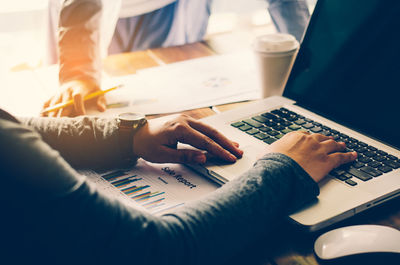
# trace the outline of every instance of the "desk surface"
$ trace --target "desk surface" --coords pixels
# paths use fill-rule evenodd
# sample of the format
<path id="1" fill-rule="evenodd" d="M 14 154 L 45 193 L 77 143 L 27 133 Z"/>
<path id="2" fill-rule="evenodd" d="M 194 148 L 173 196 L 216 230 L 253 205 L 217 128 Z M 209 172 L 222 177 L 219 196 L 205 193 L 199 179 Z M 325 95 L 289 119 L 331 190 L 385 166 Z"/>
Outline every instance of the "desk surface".
<path id="1" fill-rule="evenodd" d="M 245 249 L 235 257 L 235 263 L 252 264 L 275 264 L 279 265 L 308 264 L 319 264 L 313 253 L 313 245 L 315 240 L 323 231 L 312 234 L 304 233 L 300 231 L 295 227 L 289 224 L 282 224 L 275 234 L 266 239 L 264 238 Z M 114 76 L 132 74 L 141 69 L 162 65 L 185 60 L 208 56 L 215 54 L 209 47 L 202 43 L 196 43 L 177 47 L 155 49 L 137 52 L 127 53 L 109 56 L 104 62 L 104 68 L 107 73 Z M 391 226 L 400 229 L 400 197 L 383 205 L 367 211 L 340 223 L 328 229 L 349 225 L 366 224 L 378 224 Z M 202 108 L 199 109 L 183 112 L 195 118 L 201 118 L 216 114 L 211 108 Z M 231 109 L 247 103 L 245 102 L 218 106 L 218 111 L 223 111 Z"/>

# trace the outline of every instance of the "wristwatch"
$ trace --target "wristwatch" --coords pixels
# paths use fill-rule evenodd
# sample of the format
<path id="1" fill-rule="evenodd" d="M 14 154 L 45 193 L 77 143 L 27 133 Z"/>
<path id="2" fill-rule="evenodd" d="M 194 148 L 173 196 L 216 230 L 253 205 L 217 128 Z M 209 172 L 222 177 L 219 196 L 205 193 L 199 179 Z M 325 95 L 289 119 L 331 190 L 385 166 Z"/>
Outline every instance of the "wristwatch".
<path id="1" fill-rule="evenodd" d="M 138 113 L 123 113 L 118 115 L 119 144 L 121 152 L 124 158 L 129 162 L 135 161 L 138 158 L 133 156 L 133 140 L 134 134 L 138 129 L 146 124 L 147 120 L 144 114 Z"/>

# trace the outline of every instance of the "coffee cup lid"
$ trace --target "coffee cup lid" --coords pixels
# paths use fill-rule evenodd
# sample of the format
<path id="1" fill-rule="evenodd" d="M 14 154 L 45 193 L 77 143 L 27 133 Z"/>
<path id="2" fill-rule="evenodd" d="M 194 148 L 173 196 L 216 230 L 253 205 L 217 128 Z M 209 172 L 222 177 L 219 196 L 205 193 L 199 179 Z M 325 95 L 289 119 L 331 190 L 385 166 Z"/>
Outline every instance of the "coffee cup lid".
<path id="1" fill-rule="evenodd" d="M 274 34 L 270 34 L 264 35 L 257 37 L 254 43 L 254 49 L 259 52 L 272 53 L 288 52 L 298 48 L 299 44 L 295 37 L 289 34 L 280 33 L 276 33 Z"/>

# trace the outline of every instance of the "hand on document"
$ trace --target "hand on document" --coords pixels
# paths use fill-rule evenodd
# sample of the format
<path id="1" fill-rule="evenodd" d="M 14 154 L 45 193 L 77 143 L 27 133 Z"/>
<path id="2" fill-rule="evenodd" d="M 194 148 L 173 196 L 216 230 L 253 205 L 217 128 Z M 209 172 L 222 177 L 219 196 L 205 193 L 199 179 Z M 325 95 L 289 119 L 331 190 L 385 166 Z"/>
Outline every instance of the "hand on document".
<path id="1" fill-rule="evenodd" d="M 291 132 L 272 144 L 267 148 L 267 152 L 273 152 L 285 154 L 295 160 L 317 183 L 333 169 L 347 163 L 354 161 L 357 156 L 357 152 L 351 152 L 345 153 L 346 145 L 342 142 L 337 142 L 331 137 L 325 136 L 321 134 L 311 134 L 307 132 Z"/>
<path id="2" fill-rule="evenodd" d="M 102 112 L 106 110 L 106 104 L 104 96 L 102 95 L 90 100 L 84 102 L 84 97 L 88 95 L 93 92 L 100 91 L 100 87 L 93 81 L 85 80 L 87 81 L 78 80 L 74 80 L 63 84 L 60 91 L 44 103 L 43 109 L 62 103 L 64 103 L 72 99 L 73 99 L 74 103 L 73 105 L 58 109 L 50 112 L 42 113 L 42 116 L 56 117 L 65 116 L 77 116 L 86 114 L 86 107 L 93 107 Z"/>
<path id="3" fill-rule="evenodd" d="M 162 122 L 154 120 L 150 120 L 147 124 L 139 129 L 135 134 L 133 141 L 133 149 L 135 155 L 151 162 L 156 162 L 160 163 L 164 162 L 175 163 L 190 163 L 201 164 L 206 162 L 206 154 L 201 149 L 212 155 L 229 162 L 234 162 L 243 155 L 243 151 L 238 148 L 238 144 L 231 141 L 214 129 L 209 126 L 186 115 L 181 115 L 166 122 Z M 177 149 L 177 143 L 183 143 L 188 144 L 201 150 L 183 149 Z"/>

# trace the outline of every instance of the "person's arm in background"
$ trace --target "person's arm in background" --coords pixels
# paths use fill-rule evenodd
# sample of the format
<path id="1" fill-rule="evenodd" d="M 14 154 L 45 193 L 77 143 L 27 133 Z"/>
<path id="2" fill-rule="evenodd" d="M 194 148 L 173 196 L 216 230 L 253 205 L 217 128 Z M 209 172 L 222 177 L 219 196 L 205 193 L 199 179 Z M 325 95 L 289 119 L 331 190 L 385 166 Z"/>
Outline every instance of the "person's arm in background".
<path id="1" fill-rule="evenodd" d="M 301 43 L 306 27 L 307 27 L 310 15 L 309 10 L 307 4 L 307 0 L 267 0 L 268 4 L 269 2 L 268 10 L 272 20 L 278 32 L 292 34 Z"/>
<path id="2" fill-rule="evenodd" d="M 10 121 L 0 120 L 0 142 L 7 152 L 0 152 L 0 173 L 7 188 L 0 195 L 4 203 L 2 223 L 3 238 L 7 243 L 6 248 L 2 248 L 2 259 L 12 258 L 14 263 L 22 262 L 46 264 L 107 264 L 121 262 L 133 262 L 143 264 L 219 264 L 260 236 L 266 236 L 288 212 L 297 208 L 318 195 L 317 182 L 333 168 L 343 163 L 354 160 L 354 154 L 335 153 L 344 149 L 344 145 L 337 143 L 328 137 L 320 135 L 309 135 L 298 132 L 290 133 L 269 147 L 268 154 L 259 160 L 252 169 L 207 197 L 169 214 L 156 216 L 130 208 L 99 193 L 73 170 L 58 153 L 41 140 L 39 135 L 27 127 Z M 142 127 L 135 135 L 139 147 L 136 154 L 146 156 L 144 151 L 149 142 L 163 143 L 165 136 L 172 146 L 175 139 L 185 126 L 180 125 L 175 127 L 175 136 L 170 131 L 149 126 Z M 48 135 L 46 121 L 42 119 L 41 135 Z"/>
<path id="3" fill-rule="evenodd" d="M 101 69 L 100 36 L 100 32 L 102 8 L 102 0 L 72 0 L 63 2 L 60 13 L 58 31 L 59 64 L 60 68 L 59 73 L 60 91 L 44 104 L 44 108 L 74 98 L 75 105 L 54 112 L 46 113 L 45 116 L 75 116 L 85 114 L 85 105 L 83 101 L 84 96 L 100 89 Z M 96 106 L 99 111 L 105 111 L 105 100 L 103 95 L 86 103 Z"/>

